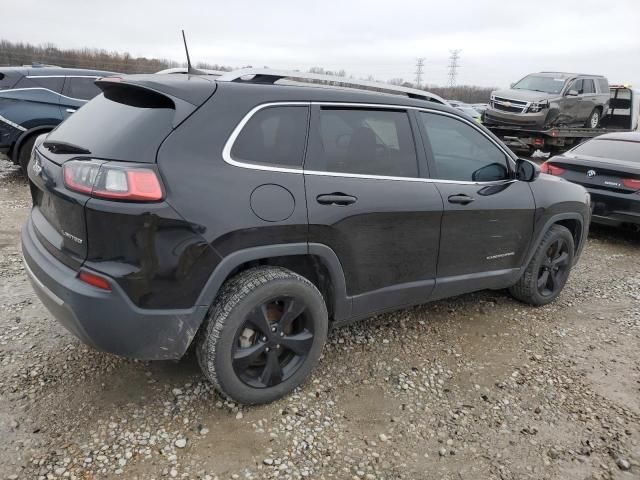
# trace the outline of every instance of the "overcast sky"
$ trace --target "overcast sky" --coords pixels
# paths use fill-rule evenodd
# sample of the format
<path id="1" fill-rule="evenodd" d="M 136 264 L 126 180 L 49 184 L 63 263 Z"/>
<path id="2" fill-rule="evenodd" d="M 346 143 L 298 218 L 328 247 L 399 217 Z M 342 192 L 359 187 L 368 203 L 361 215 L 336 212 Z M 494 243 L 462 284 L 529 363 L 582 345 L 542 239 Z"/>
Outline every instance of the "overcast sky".
<path id="1" fill-rule="evenodd" d="M 184 57 L 179 30 L 183 27 L 187 32 L 192 60 L 235 66 L 251 65 L 283 69 L 307 69 L 313 66 L 345 71 L 357 77 L 373 76 L 382 80 L 400 77 L 414 81 L 416 57 L 425 57 L 424 82 L 441 85 L 446 84 L 449 49 L 462 49 L 457 83 L 490 86 L 505 86 L 531 71 L 550 70 L 577 71 L 606 75 L 611 83 L 631 82 L 640 86 L 640 0 L 590 1 L 569 2 L 560 0 L 510 1 L 499 0 L 389 1 L 321 1 L 305 0 L 234 1 L 188 0 L 173 1 L 123 0 L 96 1 L 92 0 L 8 0 L 3 2 L 0 38 L 37 44 L 51 42 L 62 48 L 86 46 L 128 52 L 135 56 L 153 56 L 183 61 Z"/>

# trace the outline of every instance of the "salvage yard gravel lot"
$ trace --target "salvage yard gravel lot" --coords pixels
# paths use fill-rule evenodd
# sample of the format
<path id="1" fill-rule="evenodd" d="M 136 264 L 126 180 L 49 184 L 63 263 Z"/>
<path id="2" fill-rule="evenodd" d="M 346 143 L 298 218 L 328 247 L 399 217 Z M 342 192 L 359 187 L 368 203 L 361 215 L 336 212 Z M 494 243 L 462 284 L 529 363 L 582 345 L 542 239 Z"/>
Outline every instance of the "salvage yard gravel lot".
<path id="1" fill-rule="evenodd" d="M 199 372 L 193 354 L 178 362 L 139 362 L 120 358 L 87 348 L 55 322 L 33 293 L 23 268 L 18 235 L 30 207 L 28 183 L 6 159 L 0 162 L 0 479 L 151 479 L 174 478 L 205 479 L 251 478 L 414 479 L 640 479 L 640 233 L 594 227 L 581 260 L 557 303 L 537 309 L 519 303 L 500 291 L 486 291 L 383 315 L 331 333 L 319 366 L 305 385 L 290 396 L 267 406 L 240 408 L 217 395 Z"/>

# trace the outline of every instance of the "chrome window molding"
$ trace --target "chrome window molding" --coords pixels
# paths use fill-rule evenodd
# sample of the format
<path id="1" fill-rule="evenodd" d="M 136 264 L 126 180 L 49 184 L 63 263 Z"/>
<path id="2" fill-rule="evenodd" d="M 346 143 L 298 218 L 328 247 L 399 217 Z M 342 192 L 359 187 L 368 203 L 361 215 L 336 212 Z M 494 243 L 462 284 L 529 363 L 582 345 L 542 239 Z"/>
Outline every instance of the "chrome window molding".
<path id="1" fill-rule="evenodd" d="M 50 92 L 54 94 L 55 95 L 73 100 L 83 102 L 88 102 L 88 100 L 81 99 L 67 96 L 44 87 L 23 87 L 25 88 L 9 89 L 1 91 L 3 92 L 11 92 L 22 91 L 41 90 Z"/>
<path id="2" fill-rule="evenodd" d="M 251 163 L 232 159 L 231 151 L 236 140 L 242 130 L 251 118 L 259 111 L 266 108 L 277 106 L 328 106 L 410 110 L 447 116 L 467 124 L 481 134 L 502 151 L 513 169 L 514 165 L 512 155 L 507 151 L 492 138 L 470 121 L 455 114 L 434 109 L 412 106 L 360 103 L 336 102 L 324 102 L 280 101 L 278 102 L 270 102 L 258 105 L 251 109 L 242 119 L 234 129 L 224 145 L 222 153 L 223 160 L 228 164 L 237 167 L 255 170 L 274 172 L 350 178 L 415 182 L 470 185 L 492 185 L 508 183 L 515 181 L 511 179 L 483 182 L 414 177 L 406 177 L 375 175 L 309 170 L 302 168 L 291 168 Z"/>
<path id="3" fill-rule="evenodd" d="M 93 75 L 27 75 L 24 77 L 29 78 L 37 79 L 40 78 L 93 78 L 98 79 L 104 77 Z"/>

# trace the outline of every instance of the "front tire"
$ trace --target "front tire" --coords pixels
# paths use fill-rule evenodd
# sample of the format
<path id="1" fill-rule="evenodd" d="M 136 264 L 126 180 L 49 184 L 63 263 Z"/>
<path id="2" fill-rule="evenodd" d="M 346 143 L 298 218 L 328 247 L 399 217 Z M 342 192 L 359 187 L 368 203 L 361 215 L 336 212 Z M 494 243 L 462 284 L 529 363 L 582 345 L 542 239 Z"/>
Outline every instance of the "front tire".
<path id="1" fill-rule="evenodd" d="M 553 225 L 546 233 L 522 276 L 514 286 L 510 287 L 509 291 L 513 297 L 523 302 L 536 306 L 541 306 L 553 302 L 560 294 L 568 278 L 574 260 L 574 241 L 571 233 L 566 227 L 559 225 Z"/>
<path id="2" fill-rule="evenodd" d="M 268 403 L 280 398 L 290 392 L 304 381 L 318 362 L 327 336 L 328 316 L 324 299 L 315 286 L 305 278 L 289 270 L 279 267 L 256 267 L 240 273 L 224 284 L 197 337 L 196 353 L 201 368 L 206 376 L 220 393 L 238 403 L 248 405 Z"/>

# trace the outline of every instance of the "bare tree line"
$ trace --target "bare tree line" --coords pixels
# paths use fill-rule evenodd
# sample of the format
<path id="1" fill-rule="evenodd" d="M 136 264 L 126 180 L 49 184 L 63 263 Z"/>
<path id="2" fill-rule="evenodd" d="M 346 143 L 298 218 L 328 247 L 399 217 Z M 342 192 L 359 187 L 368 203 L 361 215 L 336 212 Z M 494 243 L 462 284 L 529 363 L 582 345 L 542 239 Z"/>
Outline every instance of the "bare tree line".
<path id="1" fill-rule="evenodd" d="M 69 68 L 82 68 L 108 71 L 122 73 L 153 73 L 166 68 L 184 67 L 187 63 L 166 59 L 139 57 L 133 57 L 127 52 L 123 53 L 101 49 L 88 48 L 76 49 L 61 49 L 50 43 L 39 45 L 33 45 L 28 43 L 0 40 L 0 65 L 7 65 L 46 64 Z M 420 86 L 424 89 L 448 99 L 454 99 L 469 103 L 478 103 L 488 101 L 492 88 L 472 86 L 439 87 L 434 86 Z M 322 67 L 312 67 L 308 72 L 346 77 L 347 73 L 343 70 L 327 70 Z M 231 66 L 199 62 L 195 65 L 197 68 L 228 71 L 233 70 Z M 397 78 L 388 81 L 388 83 L 410 87 L 416 87 L 413 83 Z M 369 76 L 366 80 L 375 80 L 373 76 Z"/>

